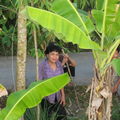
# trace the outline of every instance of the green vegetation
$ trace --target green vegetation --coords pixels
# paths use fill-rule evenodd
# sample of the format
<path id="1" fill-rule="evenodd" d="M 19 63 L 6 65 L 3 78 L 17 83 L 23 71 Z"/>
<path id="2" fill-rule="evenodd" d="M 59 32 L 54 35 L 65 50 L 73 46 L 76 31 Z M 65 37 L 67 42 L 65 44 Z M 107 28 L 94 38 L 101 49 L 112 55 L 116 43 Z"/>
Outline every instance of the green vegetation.
<path id="1" fill-rule="evenodd" d="M 10 1 L 12 0 L 4 1 L 0 0 L 0 35 L 0 41 L 1 39 L 0 46 L 0 55 L 5 56 L 7 56 L 16 55 L 17 51 L 17 19 L 18 5 L 18 1 L 14 0 Z M 38 49 L 39 57 L 43 56 L 43 52 L 46 46 L 51 41 L 56 41 L 61 47 L 65 48 L 65 51 L 70 52 L 70 51 L 74 52 L 81 50 L 77 47 L 76 46 L 78 45 L 71 45 L 72 50 L 69 47 L 66 48 L 66 43 L 62 42 L 64 41 L 59 41 L 58 38 L 57 40 L 53 33 L 48 32 L 48 31 L 40 26 L 37 26 L 37 33 Z M 27 25 L 27 54 L 34 57 L 35 55 L 34 43 L 33 36 L 33 24 L 30 22 L 28 22 Z M 35 0 L 31 1 L 27 0 L 25 4 L 28 5 L 34 6 L 38 8 L 49 9 L 52 1 L 54 0 L 45 0 L 47 1 L 42 0 L 42 2 L 38 1 L 40 0 Z M 70 44 L 67 44 L 68 47 L 69 45 Z"/>
<path id="2" fill-rule="evenodd" d="M 69 119 L 67 120 L 87 120 L 86 111 L 88 106 L 89 100 L 88 101 L 89 95 L 91 93 L 87 92 L 86 94 L 87 86 L 76 86 L 75 89 L 74 88 L 74 87 L 67 86 L 66 88 L 65 86 L 66 100 L 66 109 L 68 116 Z M 116 93 L 115 95 L 114 93 L 113 98 L 112 115 L 112 120 L 119 120 L 120 116 L 120 95 L 119 97 Z M 36 108 L 30 108 L 32 109 L 27 109 L 25 115 L 25 120 L 36 120 Z M 5 107 L 7 98 L 6 96 L 0 98 L 0 108 L 1 108 Z M 73 91 L 76 90 L 77 92 L 77 96 L 79 100 L 80 109 L 79 110 L 78 103 L 76 101 L 75 95 L 75 91 Z M 44 113 L 40 113 L 41 119 L 42 120 L 47 120 Z"/>
<path id="3" fill-rule="evenodd" d="M 66 100 L 66 109 L 68 116 L 68 120 L 88 120 L 86 115 L 87 109 L 89 102 L 88 97 L 89 99 L 90 92 L 88 92 L 86 93 L 87 86 L 77 86 L 76 85 L 75 90 L 74 87 L 67 86 L 66 88 L 65 86 Z M 116 94 L 117 95 L 113 95 L 113 100 L 112 115 L 112 120 L 119 120 L 120 114 L 119 115 L 120 111 L 120 97 Z M 36 115 L 35 117 L 36 113 L 36 108 L 32 108 L 34 109 L 27 109 L 25 116 L 25 120 L 33 120 L 34 117 L 34 120 L 36 120 Z M 45 114 L 44 112 L 43 114 L 41 110 L 41 118 L 40 120 L 47 120 L 47 117 L 46 119 Z M 79 101 L 79 108 L 78 106 L 78 102 L 77 104 L 75 92 L 74 90 L 78 91 L 77 92 L 77 96 Z"/>
<path id="4" fill-rule="evenodd" d="M 62 46 L 61 42 L 70 42 L 74 44 L 77 44 L 79 48 L 86 49 L 90 49 L 92 50 L 95 62 L 94 77 L 92 80 L 90 99 L 88 113 L 88 120 L 95 120 L 98 118 L 101 120 L 106 119 L 110 120 L 111 115 L 112 95 L 111 91 L 112 87 L 112 76 L 111 64 L 112 58 L 117 48 L 120 44 L 120 7 L 119 0 L 96 0 L 95 3 L 91 0 L 87 3 L 87 0 L 82 0 L 82 7 L 80 7 L 80 0 L 76 1 L 78 6 L 84 10 L 86 10 L 86 6 L 90 5 L 88 3 L 91 3 L 87 14 L 85 11 L 77 10 L 72 3 L 68 0 L 50 0 L 40 2 L 37 0 L 33 1 L 21 1 L 27 6 L 25 10 L 22 11 L 23 15 L 25 13 L 26 17 L 30 20 L 27 22 L 28 34 L 28 55 L 34 56 L 34 50 L 35 52 L 33 41 L 33 32 L 34 28 L 36 28 L 38 47 L 39 56 L 42 56 L 48 42 L 56 40 L 56 36 L 60 40 L 60 45 Z M 16 20 L 17 12 L 19 7 L 17 1 L 14 0 L 13 2 L 10 0 L 9 2 L 5 1 L 0 4 L 1 9 L 0 14 L 1 19 L 0 22 L 0 37 L 2 41 L 0 44 L 0 51 L 2 51 L 0 54 L 9 55 L 16 55 L 17 31 L 16 26 Z M 113 62 L 117 73 L 120 74 L 120 69 L 117 67 L 120 65 L 120 61 L 116 60 Z M 95 103 L 99 100 L 99 104 Z M 9 16 L 8 13 L 6 10 L 9 10 Z M 97 36 L 98 37 L 94 37 L 94 35 Z M 92 39 L 95 38 L 95 40 Z"/>
<path id="5" fill-rule="evenodd" d="M 70 78 L 69 78 L 68 74 L 61 74 L 63 75 L 56 76 L 52 78 L 47 79 L 49 80 L 43 81 L 34 82 L 28 87 L 29 88 L 25 90 L 21 90 L 17 92 L 11 94 L 8 98 L 7 103 L 5 108 L 0 111 L 0 119 L 3 120 L 18 120 L 24 113 L 26 109 L 27 108 L 31 108 L 37 106 L 37 104 L 39 104 L 44 97 L 54 93 L 58 91 L 62 88 L 67 84 L 70 82 Z"/>
<path id="6" fill-rule="evenodd" d="M 0 55 L 5 56 L 7 56 L 16 55 L 17 51 L 17 19 L 18 5 L 18 1 L 14 0 L 11 1 L 11 0 L 4 1 L 0 0 L 0 37 L 1 42 L 0 43 Z M 87 50 L 80 49 L 77 44 L 75 45 L 71 44 L 73 43 L 68 43 L 68 44 L 63 41 L 58 40 L 54 35 L 52 32 L 49 32 L 45 29 L 40 26 L 37 26 L 37 35 L 38 49 L 39 57 L 43 56 L 43 52 L 47 44 L 51 41 L 55 41 L 67 52 L 76 52 L 85 51 Z M 35 55 L 34 43 L 33 36 L 33 26 L 31 22 L 28 22 L 27 25 L 27 54 L 34 57 Z M 25 0 L 25 4 L 28 5 L 48 10 L 50 9 L 52 1 L 55 1 L 53 0 L 40 0 L 42 1 L 37 0 L 29 1 L 30 0 Z M 87 6 L 91 6 L 95 1 L 92 4 L 92 0 L 86 1 L 83 0 L 81 3 L 81 8 L 85 8 L 85 4 L 87 3 Z M 74 0 L 74 4 L 77 4 L 76 0 L 75 2 Z M 87 14 L 87 12 L 84 13 Z"/>
<path id="7" fill-rule="evenodd" d="M 100 2 L 101 7 L 100 9 L 98 4 L 97 3 L 97 7 L 91 11 L 91 16 L 86 16 L 86 19 L 83 19 L 82 13 L 79 14 L 79 13 L 71 3 L 69 0 L 56 0 L 52 3 L 50 11 L 45 10 L 27 6 L 25 12 L 26 17 L 31 21 L 38 24 L 52 32 L 60 39 L 61 39 L 66 42 L 71 42 L 78 45 L 80 48 L 87 49 L 92 49 L 95 62 L 95 66 L 94 77 L 92 80 L 91 92 L 89 106 L 88 119 L 91 120 L 95 120 L 98 118 L 101 120 L 106 119 L 110 120 L 111 114 L 112 95 L 111 91 L 112 87 L 112 76 L 111 64 L 112 58 L 117 48 L 120 44 L 120 28 L 119 30 L 120 24 L 120 9 L 119 0 L 105 0 L 101 2 L 98 0 L 96 0 Z M 99 43 L 97 40 L 96 42 L 91 39 L 91 34 L 93 31 L 97 33 L 99 37 Z M 115 61 L 114 61 L 118 67 L 120 62 Z M 120 69 L 115 69 L 117 73 L 120 73 Z M 99 104 L 96 104 L 98 100 Z M 93 20 L 90 19 L 92 16 Z M 105 90 L 107 95 L 106 97 L 105 92 Z"/>

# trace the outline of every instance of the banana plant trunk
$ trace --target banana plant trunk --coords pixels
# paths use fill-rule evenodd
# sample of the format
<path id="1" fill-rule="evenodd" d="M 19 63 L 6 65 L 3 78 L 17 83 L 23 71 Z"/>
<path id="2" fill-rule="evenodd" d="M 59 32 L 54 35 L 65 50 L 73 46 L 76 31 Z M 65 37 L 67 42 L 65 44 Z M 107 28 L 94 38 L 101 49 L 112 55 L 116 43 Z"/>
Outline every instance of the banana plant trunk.
<path id="1" fill-rule="evenodd" d="M 111 93 L 112 86 L 113 76 L 113 72 L 111 67 L 109 67 L 104 71 L 105 72 L 101 74 L 99 70 L 96 67 L 94 70 L 94 76 L 92 80 L 91 90 L 89 103 L 88 118 L 90 120 L 110 120 L 111 116 L 111 112 L 112 100 L 112 91 Z"/>
<path id="2" fill-rule="evenodd" d="M 17 91 L 23 89 L 25 89 L 25 76 L 26 60 L 26 52 L 27 36 L 26 24 L 26 20 L 25 17 L 19 12 L 25 7 L 21 5 L 19 9 L 18 16 L 18 44 L 17 48 L 18 46 L 17 51 L 17 74 L 16 78 L 17 76 L 16 83 L 16 89 Z"/>

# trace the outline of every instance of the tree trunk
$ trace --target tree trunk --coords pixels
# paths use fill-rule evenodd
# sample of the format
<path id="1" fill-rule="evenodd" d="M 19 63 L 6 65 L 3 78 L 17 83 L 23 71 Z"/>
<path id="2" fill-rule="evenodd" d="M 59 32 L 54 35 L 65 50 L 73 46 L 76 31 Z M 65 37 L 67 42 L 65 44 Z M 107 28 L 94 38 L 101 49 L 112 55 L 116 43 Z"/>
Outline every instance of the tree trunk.
<path id="1" fill-rule="evenodd" d="M 17 48 L 18 46 L 17 51 L 17 74 L 16 85 L 16 89 L 17 91 L 23 89 L 25 89 L 25 76 L 26 60 L 26 48 L 27 38 L 26 21 L 25 17 L 19 12 L 24 8 L 24 6 L 20 6 L 18 16 L 18 44 Z"/>
<path id="2" fill-rule="evenodd" d="M 105 73 L 101 75 L 99 71 L 95 68 L 94 74 L 94 78 L 92 79 L 92 83 L 90 97 L 89 104 L 88 115 L 88 119 L 91 120 L 110 120 L 111 116 L 111 112 L 112 100 L 112 94 L 111 89 L 112 91 L 112 86 L 113 76 L 111 67 L 107 67 L 109 68 L 104 72 Z"/>

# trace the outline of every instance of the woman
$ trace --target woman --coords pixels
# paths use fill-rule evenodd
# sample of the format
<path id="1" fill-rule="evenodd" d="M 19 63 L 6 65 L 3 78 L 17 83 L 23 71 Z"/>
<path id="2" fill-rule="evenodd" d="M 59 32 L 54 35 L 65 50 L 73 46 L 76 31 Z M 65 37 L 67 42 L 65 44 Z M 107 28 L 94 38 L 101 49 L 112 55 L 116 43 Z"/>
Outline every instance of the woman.
<path id="1" fill-rule="evenodd" d="M 39 79 L 42 80 L 46 79 L 59 75 L 63 73 L 63 69 L 61 63 L 59 61 L 59 55 L 61 52 L 61 48 L 58 46 L 52 43 L 53 44 L 48 45 L 48 47 L 47 47 L 45 52 L 46 58 L 39 66 Z M 55 120 L 66 120 L 66 112 L 64 108 L 65 102 L 65 98 L 64 89 L 62 89 L 56 93 L 49 96 L 48 96 L 44 99 L 43 100 L 41 105 L 42 105 L 43 110 L 47 109 L 48 115 L 51 116 L 52 114 L 52 113 L 56 112 L 57 116 L 57 119 Z"/>

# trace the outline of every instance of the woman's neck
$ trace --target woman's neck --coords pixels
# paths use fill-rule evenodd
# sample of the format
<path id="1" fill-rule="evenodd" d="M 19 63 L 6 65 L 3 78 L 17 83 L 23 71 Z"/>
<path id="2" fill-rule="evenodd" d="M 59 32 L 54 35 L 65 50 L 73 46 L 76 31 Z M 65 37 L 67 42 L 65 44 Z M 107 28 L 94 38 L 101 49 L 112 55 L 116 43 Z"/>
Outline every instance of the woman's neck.
<path id="1" fill-rule="evenodd" d="M 48 64 L 50 65 L 51 69 L 56 70 L 57 66 L 56 67 L 56 63 L 54 63 L 48 60 Z"/>

